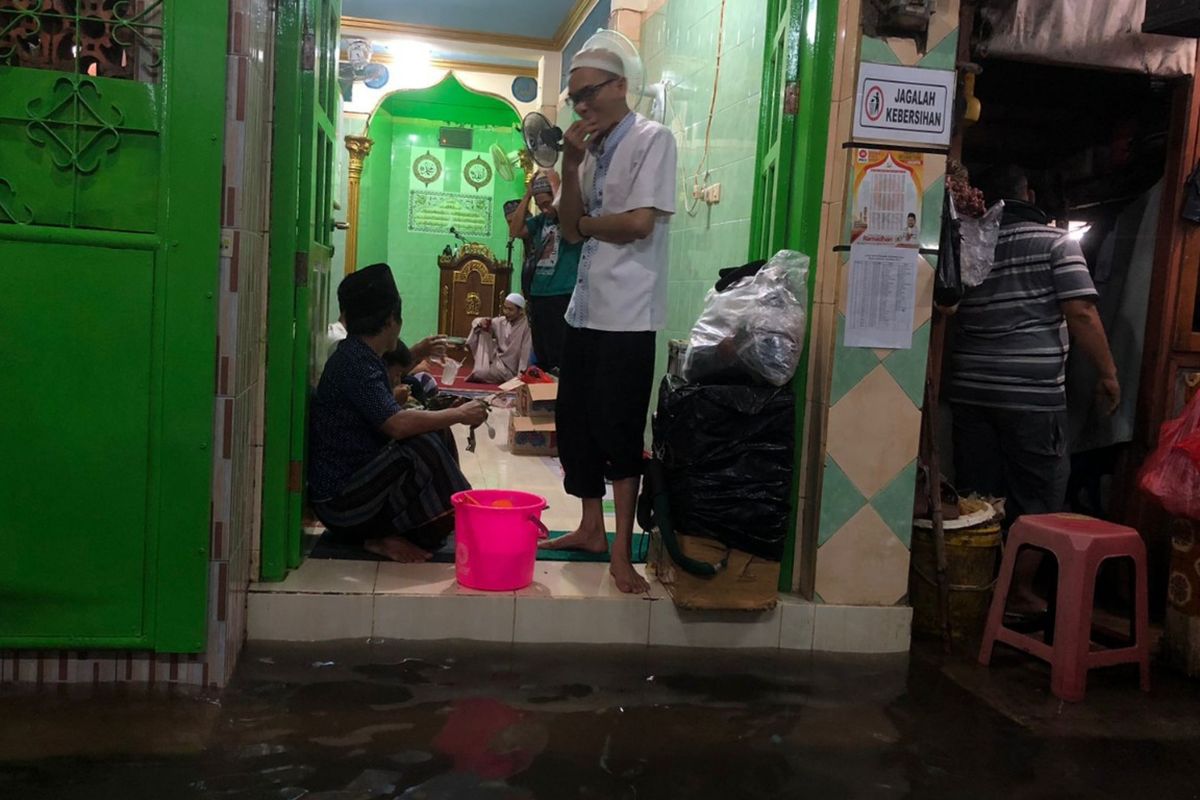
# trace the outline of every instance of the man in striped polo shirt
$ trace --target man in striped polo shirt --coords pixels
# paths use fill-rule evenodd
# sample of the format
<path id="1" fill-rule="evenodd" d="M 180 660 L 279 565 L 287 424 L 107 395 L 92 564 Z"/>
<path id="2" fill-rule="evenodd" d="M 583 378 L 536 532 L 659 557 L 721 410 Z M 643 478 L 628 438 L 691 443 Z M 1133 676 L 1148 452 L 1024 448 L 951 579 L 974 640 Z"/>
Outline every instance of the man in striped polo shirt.
<path id="1" fill-rule="evenodd" d="M 1114 413 L 1120 402 L 1120 388 L 1106 335 L 1095 306 L 1097 293 L 1080 247 L 1063 229 L 1050 226 L 1046 215 L 1033 205 L 1034 197 L 1024 173 L 1015 166 L 999 170 L 992 179 L 988 202 L 1004 199 L 1005 208 L 992 271 L 981 285 L 967 291 L 958 309 L 948 395 L 953 408 L 954 458 L 958 489 L 1007 499 L 1007 517 L 1062 511 L 1069 472 L 1065 383 L 1066 360 L 1072 341 L 1096 366 L 1100 375 L 1095 400 L 1106 413 Z M 1039 612 L 1046 606 L 1031 588 L 1041 557 L 1028 552 L 1018 563 L 1009 607 L 1014 613 Z"/>

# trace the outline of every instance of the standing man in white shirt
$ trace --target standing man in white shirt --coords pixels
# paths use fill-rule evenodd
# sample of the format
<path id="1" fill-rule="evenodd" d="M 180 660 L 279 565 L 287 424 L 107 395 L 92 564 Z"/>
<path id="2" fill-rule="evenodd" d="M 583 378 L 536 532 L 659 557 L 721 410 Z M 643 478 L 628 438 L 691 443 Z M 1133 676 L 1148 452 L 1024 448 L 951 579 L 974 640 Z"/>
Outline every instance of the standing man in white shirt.
<path id="1" fill-rule="evenodd" d="M 606 478 L 613 481 L 617 527 L 610 570 L 618 589 L 627 593 L 644 593 L 650 586 L 633 567 L 631 547 L 636 503 L 643 466 L 644 432 L 653 383 L 657 332 L 665 327 L 667 310 L 668 232 L 676 194 L 676 143 L 669 129 L 628 109 L 624 63 L 617 53 L 593 48 L 580 51 L 572 61 L 567 97 L 580 117 L 564 134 L 564 171 L 559 216 L 563 239 L 583 242 L 577 281 L 566 316 L 568 324 L 557 404 L 557 436 L 566 492 L 582 500 L 582 520 L 575 532 L 545 544 L 549 547 L 604 553 L 608 549 L 603 510 Z"/>

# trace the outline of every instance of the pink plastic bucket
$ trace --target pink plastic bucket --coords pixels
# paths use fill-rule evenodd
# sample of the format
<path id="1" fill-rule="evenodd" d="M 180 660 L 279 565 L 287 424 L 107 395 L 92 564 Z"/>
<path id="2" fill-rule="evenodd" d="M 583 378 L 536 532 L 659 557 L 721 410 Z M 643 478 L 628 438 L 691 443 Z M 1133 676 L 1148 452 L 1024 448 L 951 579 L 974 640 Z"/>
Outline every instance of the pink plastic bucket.
<path id="1" fill-rule="evenodd" d="M 454 495 L 452 499 L 456 517 L 456 578 L 461 585 L 475 589 L 493 591 L 511 591 L 521 589 L 532 584 L 538 540 L 550 535 L 541 521 L 541 513 L 547 506 L 546 500 L 539 496 L 522 492 L 498 490 L 472 490 Z"/>

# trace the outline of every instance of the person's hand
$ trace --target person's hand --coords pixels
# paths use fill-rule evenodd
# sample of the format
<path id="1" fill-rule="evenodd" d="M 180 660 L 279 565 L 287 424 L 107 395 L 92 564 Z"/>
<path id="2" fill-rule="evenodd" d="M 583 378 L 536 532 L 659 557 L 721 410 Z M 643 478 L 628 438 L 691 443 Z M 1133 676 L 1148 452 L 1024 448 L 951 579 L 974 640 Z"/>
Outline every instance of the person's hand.
<path id="1" fill-rule="evenodd" d="M 488 417 L 489 412 L 487 406 L 483 403 L 477 400 L 466 403 L 457 408 L 459 424 L 466 425 L 473 428 L 483 424 Z"/>
<path id="2" fill-rule="evenodd" d="M 479 325 L 483 331 L 490 332 L 492 327 L 492 320 L 489 318 L 480 318 L 478 321 Z"/>
<path id="3" fill-rule="evenodd" d="M 1118 379 L 1114 376 L 1100 378 L 1096 385 L 1095 394 L 1097 405 L 1107 415 L 1111 416 L 1118 410 L 1121 400 L 1121 389 Z"/>
<path id="4" fill-rule="evenodd" d="M 411 388 L 406 385 L 402 384 L 397 386 L 393 389 L 393 395 L 399 405 L 404 405 L 408 403 L 411 397 Z"/>
<path id="5" fill-rule="evenodd" d="M 410 375 L 421 373 L 428 373 L 433 371 L 432 366 L 428 360 L 421 360 L 418 364 L 409 371 Z"/>
<path id="6" fill-rule="evenodd" d="M 582 162 L 586 148 L 588 136 L 596 131 L 594 126 L 582 120 L 577 120 L 565 131 L 563 143 L 564 168 L 570 168 L 577 169 Z"/>
<path id="7" fill-rule="evenodd" d="M 447 337 L 443 335 L 434 335 L 421 340 L 410 348 L 410 352 L 415 362 L 419 362 L 431 358 L 440 358 L 446 355 Z"/>
<path id="8" fill-rule="evenodd" d="M 561 180 L 557 171 L 552 168 L 546 168 L 543 171 L 550 183 L 553 190 L 556 196 L 561 186 Z"/>

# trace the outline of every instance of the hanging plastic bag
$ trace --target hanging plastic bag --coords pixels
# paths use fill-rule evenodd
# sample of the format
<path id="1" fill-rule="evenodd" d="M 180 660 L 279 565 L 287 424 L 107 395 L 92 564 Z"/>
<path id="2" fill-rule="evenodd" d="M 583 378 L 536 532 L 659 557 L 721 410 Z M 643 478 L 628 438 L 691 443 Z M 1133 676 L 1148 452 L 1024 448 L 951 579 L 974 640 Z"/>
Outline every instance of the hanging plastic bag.
<path id="1" fill-rule="evenodd" d="M 939 254 L 935 276 L 933 297 L 935 305 L 946 309 L 956 307 L 963 297 L 961 267 L 962 234 L 960 227 L 961 219 L 957 213 L 951 193 L 947 187 L 944 199 L 939 247 Z"/>
<path id="2" fill-rule="evenodd" d="M 704 310 L 692 331 L 684 359 L 683 374 L 688 381 L 700 383 L 765 383 L 779 387 L 791 381 L 799 363 L 805 341 L 806 325 L 808 257 L 799 252 L 784 250 L 776 254 L 754 276 L 741 279 L 722 291 L 711 290 L 707 296 Z"/>
<path id="3" fill-rule="evenodd" d="M 964 286 L 970 288 L 978 286 L 984 282 L 992 270 L 1004 208 L 1003 200 L 994 204 L 980 217 L 960 217 L 961 247 L 960 253 L 961 279 Z"/>
<path id="4" fill-rule="evenodd" d="M 1142 490 L 1157 500 L 1168 513 L 1176 516 L 1200 520 L 1200 392 L 1188 404 L 1181 416 L 1162 425 L 1157 448 L 1144 463 L 1139 476 L 1139 485 Z"/>

